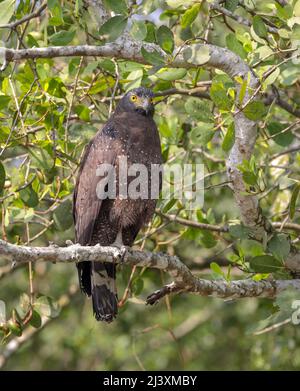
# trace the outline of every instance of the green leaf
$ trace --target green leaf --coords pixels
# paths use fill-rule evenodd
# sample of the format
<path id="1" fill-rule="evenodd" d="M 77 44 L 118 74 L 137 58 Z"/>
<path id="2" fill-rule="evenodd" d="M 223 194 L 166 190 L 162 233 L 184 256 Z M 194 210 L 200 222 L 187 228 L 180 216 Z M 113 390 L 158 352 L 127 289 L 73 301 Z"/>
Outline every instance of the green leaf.
<path id="1" fill-rule="evenodd" d="M 216 262 L 212 262 L 211 264 L 210 262 L 210 269 L 215 273 L 220 276 L 225 277 L 224 273 L 220 266 Z"/>
<path id="2" fill-rule="evenodd" d="M 19 310 L 23 317 L 24 316 L 25 316 L 29 310 L 30 308 L 30 298 L 26 293 L 22 293 L 20 296 L 19 305 Z"/>
<path id="3" fill-rule="evenodd" d="M 8 105 L 11 99 L 11 97 L 6 95 L 0 95 L 0 110 L 7 108 Z"/>
<path id="4" fill-rule="evenodd" d="M 172 53 L 174 48 L 174 39 L 172 31 L 166 26 L 163 25 L 159 27 L 156 33 L 156 38 L 159 45 L 164 51 L 168 53 Z"/>
<path id="5" fill-rule="evenodd" d="M 117 15 L 109 19 L 100 27 L 99 32 L 100 35 L 103 40 L 110 42 L 115 41 L 124 31 L 126 27 L 127 23 L 127 18 L 121 15 Z"/>
<path id="6" fill-rule="evenodd" d="M 103 3 L 106 8 L 116 13 L 117 14 L 126 14 L 127 12 L 127 5 L 125 0 L 103 0 Z"/>
<path id="7" fill-rule="evenodd" d="M 37 62 L 36 68 L 39 78 L 43 81 L 44 81 L 48 78 L 49 72 L 48 66 L 44 64 L 38 63 Z"/>
<path id="8" fill-rule="evenodd" d="M 98 63 L 100 67 L 101 68 L 109 72 L 112 72 L 112 74 L 115 70 L 115 66 L 114 62 L 106 58 L 107 59 L 101 59 Z"/>
<path id="9" fill-rule="evenodd" d="M 241 224 L 232 224 L 230 225 L 229 226 L 229 231 L 230 235 L 234 238 L 243 239 L 247 239 L 249 236 L 251 232 L 251 229 Z"/>
<path id="10" fill-rule="evenodd" d="M 190 4 L 191 3 L 195 1 L 193 0 L 166 0 L 166 4 L 167 3 L 169 7 L 173 8 L 177 8 L 183 6 L 189 6 Z"/>
<path id="11" fill-rule="evenodd" d="M 0 144 L 1 142 L 5 143 L 7 141 L 7 137 L 8 138 L 11 131 L 9 127 L 7 126 L 1 126 L 0 137 Z"/>
<path id="12" fill-rule="evenodd" d="M 259 37 L 263 38 L 267 37 L 267 29 L 264 22 L 260 16 L 256 15 L 253 18 L 253 28 L 255 32 Z"/>
<path id="13" fill-rule="evenodd" d="M 293 13 L 293 9 L 291 5 L 289 4 L 285 5 L 287 6 L 282 7 L 279 3 L 275 2 L 276 9 L 277 7 L 276 14 L 277 16 L 285 21 L 290 18 L 292 17 Z"/>
<path id="14" fill-rule="evenodd" d="M 181 27 L 184 29 L 188 27 L 193 23 L 197 16 L 200 10 L 201 6 L 201 4 L 195 4 L 190 8 L 185 11 L 181 18 Z"/>
<path id="15" fill-rule="evenodd" d="M 268 243 L 268 248 L 271 253 L 277 258 L 281 260 L 283 260 L 289 255 L 290 251 L 290 242 L 285 234 L 275 234 Z"/>
<path id="16" fill-rule="evenodd" d="M 244 182 L 250 185 L 256 185 L 257 183 L 257 177 L 255 173 L 254 172 L 245 170 L 243 173 L 243 178 Z"/>
<path id="17" fill-rule="evenodd" d="M 243 163 L 237 166 L 239 170 L 243 173 L 243 178 L 244 182 L 250 185 L 256 185 L 258 177 L 257 176 L 257 171 L 255 162 L 255 158 L 252 156 L 250 160 L 250 162 L 247 160 L 243 160 Z"/>
<path id="18" fill-rule="evenodd" d="M 289 207 L 289 215 L 291 219 L 293 219 L 295 215 L 296 205 L 297 200 L 300 190 L 300 184 L 298 183 L 294 186 L 293 190 Z M 1 196 L 1 191 L 0 194 Z M 1 189 L 1 185 L 0 187 Z"/>
<path id="19" fill-rule="evenodd" d="M 199 98 L 191 97 L 189 98 L 188 98 L 185 104 L 185 109 L 186 111 L 193 119 L 198 120 L 204 122 L 210 123 L 214 121 L 214 117 L 211 111 L 211 108 L 209 103 L 205 101 L 200 100 Z"/>
<path id="20" fill-rule="evenodd" d="M 279 122 L 272 122 L 268 124 L 267 128 L 270 135 L 274 137 L 271 138 L 279 145 L 285 147 L 291 144 L 294 139 L 294 136 L 290 130 L 286 131 L 282 133 L 281 132 L 288 127 L 286 126 L 288 125 L 282 124 Z M 275 135 L 278 134 L 277 136 Z"/>
<path id="21" fill-rule="evenodd" d="M 281 81 L 280 79 L 281 84 L 285 87 L 290 86 L 296 83 L 299 78 L 299 68 L 294 66 L 290 66 L 286 68 L 281 72 Z M 298 26 L 299 28 L 299 33 L 300 31 L 300 26 Z M 300 38 L 300 33 L 299 35 L 299 40 Z"/>
<path id="22" fill-rule="evenodd" d="M 213 124 L 202 123 L 201 125 L 199 122 L 199 125 L 191 131 L 191 141 L 195 144 L 199 145 L 206 146 L 208 142 L 212 139 L 215 133 L 213 129 Z"/>
<path id="23" fill-rule="evenodd" d="M 37 193 L 33 190 L 32 185 L 28 186 L 24 189 L 23 189 L 19 192 L 20 196 L 20 197 L 25 205 L 32 208 L 36 207 L 38 205 L 39 201 Z"/>
<path id="24" fill-rule="evenodd" d="M 13 334 L 19 337 L 22 335 L 22 328 L 21 324 L 17 321 L 16 320 L 10 319 L 7 324 L 9 329 L 12 333 Z"/>
<path id="25" fill-rule="evenodd" d="M 235 127 L 233 121 L 228 127 L 227 131 L 224 137 L 222 144 L 222 149 L 226 152 L 230 151 L 230 150 L 234 144 L 235 140 Z"/>
<path id="26" fill-rule="evenodd" d="M 208 47 L 200 44 L 193 44 L 195 45 L 191 45 L 183 50 L 183 56 L 185 60 L 189 63 L 196 65 L 202 65 L 208 62 L 210 58 L 210 54 L 209 49 Z"/>
<path id="27" fill-rule="evenodd" d="M 100 92 L 107 90 L 109 86 L 107 83 L 107 80 L 103 79 L 100 79 L 100 80 L 93 84 L 93 85 L 89 90 L 89 94 L 91 95 L 98 94 Z"/>
<path id="28" fill-rule="evenodd" d="M 141 51 L 141 53 L 144 59 L 149 63 L 153 65 L 160 65 L 164 64 L 164 60 L 160 53 L 159 53 L 155 50 L 149 52 L 145 49 L 142 46 Z"/>
<path id="29" fill-rule="evenodd" d="M 299 24 L 294 24 L 292 29 L 291 38 L 292 42 L 295 41 L 297 41 L 294 43 L 298 46 L 299 46 L 298 41 L 299 43 L 300 35 L 300 28 Z"/>
<path id="30" fill-rule="evenodd" d="M 227 91 L 224 86 L 223 83 L 213 81 L 212 85 L 210 89 L 210 94 L 211 98 L 218 108 L 222 110 L 230 111 L 233 103 L 229 97 L 227 95 Z"/>
<path id="31" fill-rule="evenodd" d="M 126 92 L 134 88 L 138 88 L 141 84 L 143 76 L 143 71 L 142 69 L 138 69 L 133 71 L 127 76 L 127 80 L 128 82 L 126 86 Z"/>
<path id="32" fill-rule="evenodd" d="M 150 22 L 148 22 L 146 23 L 147 31 L 147 35 L 145 39 L 146 42 L 150 42 L 152 43 L 156 41 L 156 29 L 154 24 Z"/>
<path id="33" fill-rule="evenodd" d="M 164 206 L 162 210 L 163 213 L 166 213 L 176 204 L 177 200 L 176 198 L 171 198 Z"/>
<path id="34" fill-rule="evenodd" d="M 51 95 L 60 98 L 64 98 L 66 95 L 66 88 L 64 84 L 60 78 L 56 77 L 55 78 L 51 78 L 47 80 L 46 81 L 44 87 L 47 92 Z"/>
<path id="35" fill-rule="evenodd" d="M 134 39 L 141 41 L 142 41 L 146 38 L 147 34 L 147 29 L 146 25 L 144 21 L 134 20 L 132 22 L 132 26 L 130 32 L 130 33 Z"/>
<path id="36" fill-rule="evenodd" d="M 68 198 L 67 200 L 60 204 L 55 210 L 53 214 L 53 218 L 55 225 L 59 231 L 64 231 L 71 227 L 73 223 L 72 212 L 72 203 Z"/>
<path id="37" fill-rule="evenodd" d="M 6 176 L 5 169 L 1 161 L 0 162 L 0 196 L 4 195 L 3 194 L 4 187 L 5 181 Z"/>
<path id="38" fill-rule="evenodd" d="M 90 113 L 91 111 L 87 106 L 80 104 L 81 105 L 77 105 L 74 110 L 77 115 L 78 115 L 81 120 L 88 122 L 90 121 Z"/>
<path id="39" fill-rule="evenodd" d="M 32 316 L 29 322 L 31 326 L 33 326 L 35 328 L 40 328 L 42 324 L 42 320 L 40 314 L 35 310 L 32 311 Z"/>
<path id="40" fill-rule="evenodd" d="M 40 296 L 35 302 L 34 304 L 34 308 L 41 316 L 45 316 L 50 318 L 54 318 L 58 316 L 60 312 L 60 309 L 58 303 L 54 302 L 52 298 L 47 296 Z"/>
<path id="41" fill-rule="evenodd" d="M 235 53 L 243 59 L 247 58 L 247 54 L 243 46 L 233 33 L 231 33 L 226 36 L 226 44 L 228 48 L 229 49 Z"/>
<path id="42" fill-rule="evenodd" d="M 160 79 L 167 81 L 179 80 L 183 78 L 187 74 L 187 70 L 183 68 L 161 68 L 155 75 Z"/>
<path id="43" fill-rule="evenodd" d="M 256 274 L 252 277 L 253 281 L 259 281 L 267 279 L 269 277 L 270 273 L 258 273 Z"/>
<path id="44" fill-rule="evenodd" d="M 63 46 L 67 45 L 72 41 L 75 36 L 76 32 L 75 30 L 71 31 L 60 31 L 56 33 L 49 37 L 49 40 L 52 45 L 57 46 Z"/>
<path id="45" fill-rule="evenodd" d="M 300 2 L 299 0 L 295 3 L 294 8 L 294 15 L 298 17 L 300 16 Z"/>
<path id="46" fill-rule="evenodd" d="M 173 132 L 171 128 L 169 126 L 166 120 L 164 120 L 160 123 L 159 127 L 159 131 L 162 136 L 166 138 L 171 138 L 173 136 Z"/>
<path id="47" fill-rule="evenodd" d="M 80 58 L 78 57 L 74 58 L 73 58 L 69 61 L 68 68 L 69 75 L 74 77 L 76 75 L 80 61 Z M 82 74 L 84 74 L 85 73 L 87 68 L 89 69 L 89 75 L 95 70 L 98 64 L 98 62 L 96 61 L 91 61 L 83 70 Z"/>
<path id="48" fill-rule="evenodd" d="M 202 245 L 206 248 L 213 248 L 217 243 L 216 239 L 212 232 L 211 232 L 207 230 L 202 230 L 200 233 L 200 241 Z"/>
<path id="49" fill-rule="evenodd" d="M 251 267 L 255 272 L 260 273 L 271 273 L 276 272 L 283 267 L 282 263 L 276 258 L 270 255 L 261 255 L 263 256 L 258 256 L 251 259 L 249 263 Z"/>
<path id="50" fill-rule="evenodd" d="M 285 29 L 281 28 L 283 29 L 278 29 L 278 34 L 281 38 L 285 39 L 289 39 L 291 35 L 291 32 L 289 30 Z"/>
<path id="51" fill-rule="evenodd" d="M 249 119 L 254 121 L 263 119 L 265 116 L 267 111 L 265 106 L 263 102 L 259 101 L 252 101 L 245 107 L 243 111 L 246 117 Z"/>
<path id="52" fill-rule="evenodd" d="M 63 24 L 64 24 L 63 15 L 61 6 L 58 1 L 59 0 L 48 0 L 48 8 L 52 16 L 50 17 L 49 21 L 49 25 L 52 26 L 59 26 Z"/>
<path id="53" fill-rule="evenodd" d="M 234 12 L 236 9 L 238 5 L 239 1 L 240 0 L 226 0 L 225 3 L 225 8 L 232 12 Z"/>
<path id="54" fill-rule="evenodd" d="M 263 85 L 265 89 L 268 85 L 272 85 L 276 80 L 280 74 L 280 70 L 281 69 L 277 68 L 263 81 Z"/>
<path id="55" fill-rule="evenodd" d="M 79 16 L 79 10 L 81 6 L 82 8 L 82 4 L 81 1 L 83 0 L 75 0 L 74 14 L 77 19 Z"/>
<path id="56" fill-rule="evenodd" d="M 16 1 L 14 0 L 4 0 L 0 5 L 0 24 L 7 24 L 10 20 L 13 14 L 15 9 L 15 5 Z"/>

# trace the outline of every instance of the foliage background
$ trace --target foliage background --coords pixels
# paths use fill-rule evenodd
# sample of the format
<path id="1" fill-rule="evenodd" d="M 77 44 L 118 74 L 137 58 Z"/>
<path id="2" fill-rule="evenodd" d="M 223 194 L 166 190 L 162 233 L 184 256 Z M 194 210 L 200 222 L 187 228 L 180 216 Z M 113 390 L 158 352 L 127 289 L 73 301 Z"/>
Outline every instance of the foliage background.
<path id="1" fill-rule="evenodd" d="M 4 46 L 14 48 L 90 44 L 100 45 L 108 41 L 113 41 L 126 30 L 134 39 L 157 43 L 168 53 L 185 42 L 203 41 L 231 49 L 249 64 L 260 78 L 262 86 L 258 103 L 248 111 L 248 117 L 259 121 L 259 132 L 254 157 L 242 167 L 248 191 L 258 193 L 264 213 L 274 222 L 282 222 L 282 234 L 268 247 L 249 238 L 242 225 L 227 180 L 224 163 L 234 140 L 233 114 L 235 109 L 233 82 L 224 73 L 203 67 L 188 70 L 168 68 L 158 57 L 143 53 L 150 66 L 122 60 L 91 58 L 38 59 L 9 64 L 0 74 L 0 173 L 1 237 L 11 242 L 37 246 L 52 243 L 64 246 L 67 239 L 75 239 L 71 211 L 71 198 L 78 163 L 84 146 L 107 119 L 123 93 L 139 85 L 151 87 L 157 94 L 156 120 L 161 136 L 164 157 L 166 161 L 204 162 L 206 171 L 204 208 L 195 212 L 189 212 L 184 203 L 160 201 L 159 207 L 164 213 L 177 214 L 187 219 L 214 224 L 230 223 L 230 233 L 222 234 L 167 222 L 158 214 L 137 240 L 136 246 L 177 255 L 196 273 L 205 278 L 265 278 L 270 269 L 256 271 L 251 262 L 252 257 L 270 254 L 279 265 L 274 275 L 289 278 L 280 263 L 290 250 L 290 239 L 297 247 L 300 220 L 297 205 L 299 170 L 299 103 L 300 99 L 299 66 L 293 56 L 300 38 L 300 1 L 241 1 L 229 0 L 217 2 L 185 0 L 127 1 L 104 0 L 105 9 L 110 19 L 105 23 L 97 5 L 99 1 L 17 1 L 5 0 L 0 2 L 0 26 L 16 21 L 45 4 L 40 16 L 12 28 L 0 27 L 0 38 Z M 33 295 L 30 289 L 28 265 L 11 270 L 4 261 L 0 261 L 0 297 L 6 304 L 8 317 L 14 317 L 13 309 L 25 314 L 30 300 L 35 303 L 35 321 L 30 321 L 37 327 L 41 314 L 54 316 L 43 328 L 37 328 L 3 364 L 5 370 L 47 370 L 56 369 L 83 370 L 180 369 L 201 370 L 300 369 L 300 328 L 283 322 L 287 317 L 285 300 L 274 302 L 263 299 L 224 300 L 185 295 L 168 298 L 153 307 L 144 306 L 143 301 L 149 293 L 161 286 L 167 277 L 154 270 L 137 270 L 130 280 L 131 268 L 124 268 L 117 274 L 120 297 L 131 280 L 131 292 L 116 321 L 109 325 L 97 323 L 92 316 L 91 303 L 77 291 L 77 273 L 74 265 L 36 264 L 33 273 Z M 70 302 L 63 305 L 59 315 L 49 310 L 71 290 Z M 21 331 L 11 328 L 8 336 L 3 335 L 2 361 L 6 343 Z M 295 222 L 295 230 L 284 229 L 287 222 Z M 248 20 L 250 26 L 235 20 L 232 15 Z M 228 11 L 230 17 L 214 7 L 215 3 Z M 289 105 L 290 111 L 281 105 L 278 96 Z M 264 327 L 280 324 L 268 332 Z M 24 333 L 34 326 L 26 324 Z M 255 330 L 267 331 L 256 336 Z"/>

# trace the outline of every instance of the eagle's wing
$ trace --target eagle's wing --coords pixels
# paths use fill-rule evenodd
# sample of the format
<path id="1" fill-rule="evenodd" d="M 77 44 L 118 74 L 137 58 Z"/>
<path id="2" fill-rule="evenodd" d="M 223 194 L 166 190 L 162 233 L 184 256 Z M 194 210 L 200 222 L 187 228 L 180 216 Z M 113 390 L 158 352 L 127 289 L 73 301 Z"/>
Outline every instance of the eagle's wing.
<path id="1" fill-rule="evenodd" d="M 96 169 L 102 164 L 109 164 L 114 166 L 118 152 L 119 147 L 117 139 L 113 136 L 114 134 L 111 123 L 107 123 L 103 129 L 91 140 L 87 146 L 82 159 L 73 196 L 73 214 L 75 225 L 75 229 L 76 241 L 82 245 L 88 245 L 90 242 L 95 222 L 98 216 L 101 207 L 102 201 L 97 195 L 97 186 L 103 177 L 97 176 Z"/>

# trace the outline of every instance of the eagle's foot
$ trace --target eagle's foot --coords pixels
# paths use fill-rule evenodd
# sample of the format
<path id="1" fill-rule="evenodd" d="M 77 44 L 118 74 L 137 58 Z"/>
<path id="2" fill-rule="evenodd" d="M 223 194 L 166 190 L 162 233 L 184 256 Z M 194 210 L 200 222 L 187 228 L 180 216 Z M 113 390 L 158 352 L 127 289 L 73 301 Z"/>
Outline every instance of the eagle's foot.
<path id="1" fill-rule="evenodd" d="M 111 248 L 113 249 L 113 253 L 112 255 L 113 259 L 116 263 L 120 263 L 124 262 L 124 261 L 126 254 L 127 250 L 126 246 L 122 246 L 124 245 L 120 246 L 112 246 Z"/>
<path id="2" fill-rule="evenodd" d="M 53 241 L 49 241 L 49 247 L 58 248 L 60 247 L 55 243 Z"/>
<path id="3" fill-rule="evenodd" d="M 117 247 L 118 251 L 117 257 L 116 261 L 119 263 L 123 263 L 124 262 L 127 250 L 126 246 L 125 246 L 121 245 L 123 246 Z"/>
<path id="4" fill-rule="evenodd" d="M 71 246 L 75 244 L 70 240 L 66 240 L 66 242 L 65 242 L 67 246 Z"/>

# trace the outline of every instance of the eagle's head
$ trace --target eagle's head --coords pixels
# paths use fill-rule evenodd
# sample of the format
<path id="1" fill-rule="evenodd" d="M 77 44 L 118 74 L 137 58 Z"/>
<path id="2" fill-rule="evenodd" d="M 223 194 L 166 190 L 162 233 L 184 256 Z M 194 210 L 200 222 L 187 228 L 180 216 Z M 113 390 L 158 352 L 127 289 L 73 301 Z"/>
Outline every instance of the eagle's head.
<path id="1" fill-rule="evenodd" d="M 153 116 L 154 112 L 154 106 L 153 101 L 154 93 L 149 89 L 144 87 L 140 87 L 131 90 L 124 95 L 120 101 L 117 108 L 118 111 L 135 112 L 145 116 Z"/>

